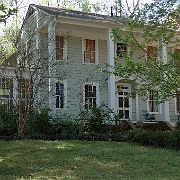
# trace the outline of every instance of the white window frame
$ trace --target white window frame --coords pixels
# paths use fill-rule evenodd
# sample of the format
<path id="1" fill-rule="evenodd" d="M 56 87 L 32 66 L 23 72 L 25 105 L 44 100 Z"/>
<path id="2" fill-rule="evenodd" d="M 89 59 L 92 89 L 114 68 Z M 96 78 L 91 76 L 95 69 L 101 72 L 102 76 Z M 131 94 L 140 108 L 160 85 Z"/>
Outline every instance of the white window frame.
<path id="1" fill-rule="evenodd" d="M 174 99 L 175 107 L 175 115 L 180 115 L 180 112 L 177 112 L 177 97 L 175 95 Z M 179 87 L 177 91 L 179 91 L 180 93 L 180 89 Z"/>
<path id="2" fill-rule="evenodd" d="M 91 82 L 85 82 L 85 84 L 83 86 L 83 107 L 85 110 L 85 85 L 89 85 L 96 86 L 96 105 L 97 107 L 100 106 L 100 96 L 99 87 L 99 83 Z M 86 110 L 90 110 L 92 109 L 88 109 Z"/>
<path id="3" fill-rule="evenodd" d="M 55 99 L 55 106 L 56 110 L 67 110 L 67 80 L 61 80 L 63 81 L 57 80 L 56 79 L 56 83 L 59 83 L 64 85 L 64 106 L 62 109 L 61 107 L 57 108 L 56 106 L 56 97 Z M 55 97 L 57 96 L 55 91 Z"/>
<path id="4" fill-rule="evenodd" d="M 1 105 L 3 101 L 8 102 L 8 108 L 10 108 L 11 104 L 12 106 L 14 102 L 13 101 L 13 97 L 14 99 L 13 94 L 13 89 L 14 91 L 13 86 L 13 78 L 9 77 L 4 77 L 4 76 L 0 78 L 0 85 L 0 89 L 2 89 L 2 91 L 7 92 L 5 91 L 9 91 L 7 96 L 9 97 L 4 97 L 0 95 L 0 103 Z M 5 88 L 3 88 L 5 89 L 1 88 L 2 86 L 2 79 L 5 79 L 6 82 L 7 80 L 9 84 L 10 79 L 12 82 L 11 86 L 12 84 L 12 89 L 8 89 L 6 84 L 5 83 Z M 11 98 L 11 94 L 12 92 L 12 96 Z M 12 105 L 11 103 L 12 100 Z M 4 104 L 6 104 L 5 102 Z"/>
<path id="5" fill-rule="evenodd" d="M 147 106 L 147 112 L 150 114 L 161 114 L 161 104 L 162 103 L 158 104 L 158 111 L 154 112 L 151 112 L 150 109 L 149 102 L 152 101 L 159 101 L 157 100 L 150 100 L 149 97 L 150 92 L 148 92 Z M 153 91 L 153 90 L 152 89 L 152 91 Z"/>
<path id="6" fill-rule="evenodd" d="M 118 91 L 117 87 L 120 86 L 127 86 L 128 87 L 128 91 L 125 92 L 131 92 L 131 84 L 127 83 L 116 83 L 116 104 L 117 114 L 119 110 L 119 107 L 118 102 L 119 104 L 118 99 L 119 95 L 118 97 Z M 132 120 L 132 97 L 129 96 L 129 119 Z"/>
<path id="7" fill-rule="evenodd" d="M 64 36 L 58 35 L 57 33 L 56 36 L 60 36 L 63 37 L 64 44 L 63 44 L 63 59 L 58 59 L 56 58 L 56 62 L 63 62 L 63 61 L 67 61 L 67 38 L 64 37 Z M 55 37 L 55 51 L 56 51 L 56 37 Z M 55 52 L 55 54 L 57 53 Z M 57 56 L 56 57 L 57 57 Z"/>
<path id="8" fill-rule="evenodd" d="M 95 39 L 87 37 L 82 37 L 82 60 L 83 64 L 87 64 L 88 65 L 89 64 L 94 65 L 98 65 L 99 64 L 99 60 L 98 55 L 99 57 L 98 53 L 99 55 L 98 44 L 98 39 Z M 88 63 L 84 61 L 84 56 L 85 46 L 85 42 L 84 44 L 85 39 L 91 40 L 95 40 L 95 63 Z"/>

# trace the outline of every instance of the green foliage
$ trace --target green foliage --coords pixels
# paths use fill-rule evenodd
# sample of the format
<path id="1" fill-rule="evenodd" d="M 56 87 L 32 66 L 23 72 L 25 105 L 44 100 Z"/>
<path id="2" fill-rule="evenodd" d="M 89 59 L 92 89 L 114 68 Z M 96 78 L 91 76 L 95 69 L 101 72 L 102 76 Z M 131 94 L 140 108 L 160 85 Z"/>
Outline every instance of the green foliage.
<path id="1" fill-rule="evenodd" d="M 104 132 L 106 128 L 105 127 L 105 121 L 109 121 L 110 119 L 110 113 L 112 113 L 112 111 L 108 108 L 105 106 L 104 105 L 97 107 L 93 107 L 92 110 L 82 110 L 84 111 L 80 112 L 79 117 L 80 126 L 82 126 L 82 131 L 92 133 L 100 133 Z"/>
<path id="2" fill-rule="evenodd" d="M 27 130 L 26 134 L 30 135 L 34 135 L 39 134 L 47 135 L 51 134 L 51 131 L 52 127 L 50 121 L 49 110 L 45 108 L 41 109 L 39 110 L 41 111 L 35 111 L 30 114 L 27 120 L 26 127 L 26 132 Z"/>
<path id="3" fill-rule="evenodd" d="M 6 105 L 0 105 L 0 136 L 4 136 L 13 135 L 17 134 L 17 122 L 18 116 L 17 112 L 15 108 L 13 109 L 9 109 L 8 110 Z"/>
<path id="4" fill-rule="evenodd" d="M 8 7 L 8 5 L 4 3 L 0 2 L 0 23 L 6 23 L 7 19 L 11 16 L 15 14 L 17 11 L 17 9 L 12 7 Z"/>
<path id="5" fill-rule="evenodd" d="M 153 131 L 141 129 L 134 129 L 136 130 L 132 130 L 125 132 L 123 132 L 119 135 L 122 135 L 125 142 L 126 141 L 138 143 L 144 145 L 148 145 L 160 147 L 171 148 L 180 149 L 180 132 L 179 130 L 171 131 Z"/>
<path id="6" fill-rule="evenodd" d="M 133 94 L 136 93 L 143 96 L 147 96 L 147 91 L 153 89 L 158 90 L 157 99 L 161 102 L 167 100 L 175 95 L 177 90 L 180 86 L 180 68 L 179 57 L 178 53 L 174 53 L 172 47 L 172 52 L 168 52 L 168 60 L 169 60 L 167 64 L 162 62 L 162 45 L 165 44 L 175 48 L 176 49 L 179 45 L 179 39 L 177 36 L 177 31 L 179 31 L 179 5 L 177 0 L 164 0 L 160 1 L 154 1 L 153 3 L 147 4 L 147 3 L 141 8 L 134 7 L 132 13 L 127 13 L 123 16 L 116 18 L 124 24 L 123 28 L 114 28 L 112 32 L 115 43 L 117 42 L 121 42 L 133 49 L 137 49 L 140 54 L 144 54 L 144 58 L 140 56 L 141 61 L 135 62 L 133 55 L 133 52 L 131 52 L 124 57 L 120 59 L 119 58 L 115 59 L 115 65 L 114 72 L 116 76 L 127 79 L 131 77 L 139 85 L 133 89 L 132 88 Z M 152 56 L 148 53 L 146 47 L 150 44 L 158 44 L 157 49 L 157 56 Z M 151 60 L 147 62 L 145 55 Z M 161 55 L 159 60 L 158 54 Z"/>
<path id="7" fill-rule="evenodd" d="M 52 135 L 65 134 L 78 134 L 79 132 L 79 125 L 77 121 L 72 118 L 70 114 L 61 114 L 63 115 L 58 115 L 56 118 L 51 121 L 52 127 Z"/>

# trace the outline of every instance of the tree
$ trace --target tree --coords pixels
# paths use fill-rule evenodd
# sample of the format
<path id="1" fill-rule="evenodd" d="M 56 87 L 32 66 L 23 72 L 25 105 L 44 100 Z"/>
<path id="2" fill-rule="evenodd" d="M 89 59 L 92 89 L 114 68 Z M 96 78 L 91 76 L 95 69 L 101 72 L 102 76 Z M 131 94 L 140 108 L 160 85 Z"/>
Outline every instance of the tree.
<path id="1" fill-rule="evenodd" d="M 146 54 L 147 58 L 143 57 L 138 58 L 142 60 L 139 62 L 135 62 L 133 59 L 133 50 L 129 54 L 124 52 L 123 48 L 120 48 L 120 56 L 115 59 L 114 74 L 122 78 L 127 79 L 131 78 L 135 82 L 138 84 L 132 90 L 131 95 L 135 95 L 137 93 L 140 95 L 147 97 L 147 92 L 150 90 L 154 90 L 159 92 L 156 95 L 159 101 L 162 102 L 170 98 L 175 96 L 178 88 L 180 88 L 180 54 L 178 48 L 180 49 L 179 27 L 180 11 L 180 5 L 178 4 L 178 0 L 160 0 L 162 1 L 153 0 L 155 1 L 149 4 L 145 3 L 141 8 L 138 0 L 136 4 L 135 2 L 132 9 L 127 3 L 127 9 L 120 3 L 118 7 L 120 11 L 119 17 L 116 18 L 123 23 L 123 28 L 113 28 L 113 37 L 115 42 L 120 42 L 127 45 L 132 49 L 136 49 L 142 54 Z M 147 47 L 147 46 L 152 44 L 156 44 L 156 48 L 150 52 Z M 165 46 L 169 46 L 172 48 L 168 48 L 168 62 L 163 53 L 167 50 Z"/>
<path id="2" fill-rule="evenodd" d="M 6 24 L 7 19 L 11 16 L 15 14 L 16 14 L 17 10 L 17 8 L 15 8 L 11 5 L 10 5 L 4 1 L 3 3 L 3 0 L 0 4 L 0 23 L 5 23 Z"/>

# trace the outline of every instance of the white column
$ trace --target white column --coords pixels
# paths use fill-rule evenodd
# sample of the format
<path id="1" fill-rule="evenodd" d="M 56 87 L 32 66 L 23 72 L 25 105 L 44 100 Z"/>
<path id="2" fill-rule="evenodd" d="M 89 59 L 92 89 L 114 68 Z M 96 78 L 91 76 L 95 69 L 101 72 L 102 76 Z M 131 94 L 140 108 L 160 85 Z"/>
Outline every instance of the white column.
<path id="1" fill-rule="evenodd" d="M 55 103 L 56 103 L 55 98 L 56 88 L 55 90 L 56 80 L 56 50 L 55 33 L 55 23 L 54 21 L 50 21 L 48 25 L 48 51 L 49 67 L 49 107 L 51 110 L 51 114 L 54 114 L 56 110 Z"/>
<path id="2" fill-rule="evenodd" d="M 111 34 L 112 29 L 108 29 L 107 46 L 107 64 L 109 65 L 108 70 L 110 73 L 113 72 L 114 68 L 113 70 L 114 64 L 114 43 L 111 36 L 112 36 L 112 32 Z M 115 76 L 114 74 L 110 74 L 108 78 L 108 107 L 115 112 L 116 111 L 115 102 Z"/>
<path id="3" fill-rule="evenodd" d="M 160 60 L 163 64 L 167 64 L 167 48 L 165 42 L 164 44 L 162 37 L 160 40 Z M 162 113 L 162 120 L 170 122 L 169 107 L 169 101 L 164 101 L 166 102 L 162 103 L 161 107 Z"/>
<path id="4" fill-rule="evenodd" d="M 139 121 L 139 97 L 137 93 L 135 98 L 136 102 L 136 121 Z"/>

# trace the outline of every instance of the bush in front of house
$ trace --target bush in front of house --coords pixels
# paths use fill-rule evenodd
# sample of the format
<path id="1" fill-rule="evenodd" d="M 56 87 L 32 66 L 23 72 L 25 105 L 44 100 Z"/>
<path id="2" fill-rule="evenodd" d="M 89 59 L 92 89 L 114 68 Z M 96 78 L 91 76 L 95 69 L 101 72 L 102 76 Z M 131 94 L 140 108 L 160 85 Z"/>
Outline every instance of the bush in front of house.
<path id="1" fill-rule="evenodd" d="M 0 136 L 6 136 L 15 135 L 17 132 L 17 123 L 18 115 L 17 111 L 15 107 L 10 109 L 8 109 L 6 105 L 0 105 Z"/>
<path id="2" fill-rule="evenodd" d="M 123 136 L 122 140 L 129 142 L 133 142 L 138 143 L 144 145 L 150 145 L 160 147 L 173 148 L 180 149 L 180 130 L 168 131 L 154 131 L 142 129 L 134 129 L 136 130 L 132 130 L 123 132 L 120 133 L 120 136 Z"/>
<path id="3" fill-rule="evenodd" d="M 64 113 L 64 114 L 59 115 L 51 121 L 52 129 L 52 135 L 67 134 L 78 134 L 79 132 L 79 126 L 78 122 L 74 119 L 73 119 L 71 115 L 69 114 Z"/>
<path id="4" fill-rule="evenodd" d="M 110 120 L 110 113 L 112 113 L 112 111 L 104 105 L 102 105 L 98 107 L 94 107 L 90 110 L 85 109 L 79 113 L 78 119 L 80 127 L 80 133 L 105 133 L 107 129 L 106 123 L 105 122 Z"/>
<path id="5" fill-rule="evenodd" d="M 41 109 L 37 111 L 38 110 L 34 110 L 27 119 L 26 128 L 26 135 L 41 135 L 39 134 L 47 135 L 51 135 L 52 131 L 51 117 L 49 115 L 49 110 L 46 108 L 41 108 Z"/>

